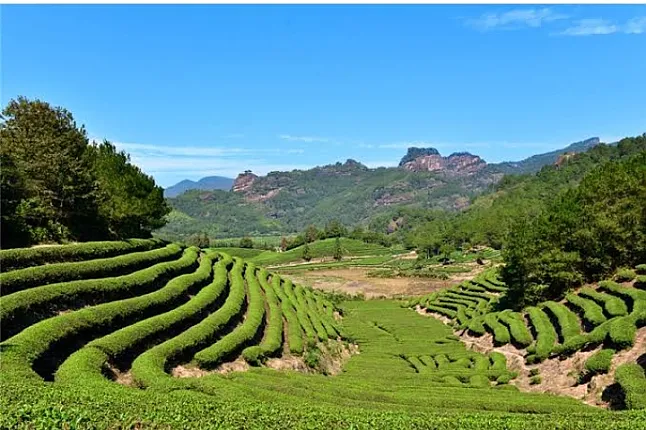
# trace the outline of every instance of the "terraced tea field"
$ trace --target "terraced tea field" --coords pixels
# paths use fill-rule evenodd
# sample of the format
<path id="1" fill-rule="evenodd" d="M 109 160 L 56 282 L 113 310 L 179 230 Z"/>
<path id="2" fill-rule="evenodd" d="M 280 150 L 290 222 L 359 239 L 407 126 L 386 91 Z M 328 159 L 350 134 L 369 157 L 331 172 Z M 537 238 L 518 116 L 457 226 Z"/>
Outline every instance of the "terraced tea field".
<path id="1" fill-rule="evenodd" d="M 630 334 L 643 324 L 643 290 L 611 283 L 588 295 L 590 303 L 603 303 L 604 322 L 590 305 L 589 318 L 599 323 L 587 334 L 557 328 L 550 338 L 551 311 L 563 326 L 573 318 L 557 304 L 544 304 L 531 311 L 544 326 L 534 334 L 522 315 L 509 312 L 491 313 L 490 307 L 504 287 L 494 280 L 472 283 L 409 303 L 390 300 L 331 302 L 323 293 L 296 285 L 251 263 L 219 252 L 144 240 L 123 242 L 106 242 L 0 251 L 2 262 L 0 397 L 0 428 L 411 428 L 520 428 L 644 428 L 646 421 L 644 410 L 610 412 L 569 397 L 518 391 L 508 357 L 496 351 L 485 353 L 468 349 L 451 327 L 434 318 L 423 317 L 408 307 L 417 305 L 446 315 L 460 325 L 494 327 L 499 343 L 520 341 L 532 348 L 532 361 L 565 352 L 570 345 L 580 345 L 601 330 L 619 346 L 629 347 Z M 638 364 L 618 368 L 615 374 L 630 407 L 640 408 L 643 370 Z M 608 357 L 600 353 L 590 367 L 602 368 Z M 515 326 L 505 338 L 503 328 Z"/>

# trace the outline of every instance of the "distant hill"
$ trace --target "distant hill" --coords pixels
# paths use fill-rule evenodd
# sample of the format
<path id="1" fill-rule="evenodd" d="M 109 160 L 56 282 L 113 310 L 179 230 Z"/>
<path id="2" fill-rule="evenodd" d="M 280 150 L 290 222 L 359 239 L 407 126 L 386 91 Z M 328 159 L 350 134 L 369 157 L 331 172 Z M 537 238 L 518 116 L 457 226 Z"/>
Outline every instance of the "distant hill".
<path id="1" fill-rule="evenodd" d="M 183 189 L 195 189 L 181 194 L 167 194 L 174 210 L 167 225 L 157 232 L 159 236 L 172 240 L 183 239 L 202 230 L 212 238 L 237 237 L 247 235 L 287 234 L 301 231 L 309 224 L 322 225 L 335 218 L 346 225 L 368 224 L 376 217 L 387 217 L 399 208 L 430 209 L 460 211 L 470 206 L 473 199 L 497 184 L 506 173 L 534 173 L 546 165 L 554 165 L 564 153 L 583 152 L 599 143 L 598 137 L 569 145 L 563 149 L 533 156 L 521 161 L 495 164 L 488 164 L 477 155 L 461 152 L 444 157 L 435 148 L 410 148 L 397 167 L 368 168 L 354 159 L 305 170 L 295 170 L 288 172 L 271 172 L 265 176 L 258 176 L 249 171 L 240 174 L 235 181 L 227 178 L 226 190 L 198 187 L 193 183 L 182 185 Z"/>
<path id="2" fill-rule="evenodd" d="M 519 174 L 536 173 L 544 166 L 556 163 L 561 155 L 565 153 L 576 153 L 585 152 L 600 143 L 599 137 L 593 137 L 582 141 L 573 143 L 564 148 L 542 154 L 538 154 L 517 162 L 505 162 L 488 165 L 490 169 L 499 171 L 506 174 Z"/>
<path id="3" fill-rule="evenodd" d="M 234 179 L 225 177 L 215 176 L 203 177 L 198 181 L 184 180 L 174 185 L 169 187 L 164 190 L 164 196 L 168 198 L 173 198 L 191 189 L 204 190 L 223 190 L 227 191 L 231 189 Z"/>

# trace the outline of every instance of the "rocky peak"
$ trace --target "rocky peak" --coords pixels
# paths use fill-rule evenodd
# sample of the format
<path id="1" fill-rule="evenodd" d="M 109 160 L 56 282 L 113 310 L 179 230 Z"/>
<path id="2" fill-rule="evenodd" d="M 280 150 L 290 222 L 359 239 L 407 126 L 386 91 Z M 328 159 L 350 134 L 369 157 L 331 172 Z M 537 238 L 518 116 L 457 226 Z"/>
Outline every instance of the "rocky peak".
<path id="1" fill-rule="evenodd" d="M 427 148 L 409 147 L 407 153 L 401 160 L 398 167 L 403 167 L 407 163 L 411 162 L 420 157 L 426 156 L 439 155 L 439 151 L 436 149 L 431 147 Z"/>
<path id="2" fill-rule="evenodd" d="M 232 191 L 237 192 L 246 192 L 250 189 L 254 182 L 258 177 L 258 176 L 254 174 L 249 170 L 248 170 L 238 175 L 234 182 L 232 187 Z"/>
<path id="3" fill-rule="evenodd" d="M 408 152 L 400 163 L 400 167 L 410 171 L 441 171 L 448 174 L 457 175 L 469 175 L 474 173 L 486 166 L 486 162 L 478 156 L 465 152 L 454 153 L 446 157 L 441 156 L 437 150 L 433 148 L 409 148 Z M 404 162 L 407 159 L 412 155 L 420 154 L 411 160 Z"/>

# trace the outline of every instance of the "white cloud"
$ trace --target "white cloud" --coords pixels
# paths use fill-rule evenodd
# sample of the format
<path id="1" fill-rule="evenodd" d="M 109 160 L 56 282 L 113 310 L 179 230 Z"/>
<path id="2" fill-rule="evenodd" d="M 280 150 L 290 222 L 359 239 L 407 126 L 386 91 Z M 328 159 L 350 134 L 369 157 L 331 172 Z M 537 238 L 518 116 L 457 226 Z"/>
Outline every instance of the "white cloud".
<path id="1" fill-rule="evenodd" d="M 555 12 L 549 8 L 544 8 L 540 9 L 515 9 L 502 13 L 490 13 L 484 14 L 476 19 L 467 20 L 467 24 L 477 29 L 484 31 L 495 29 L 510 29 L 526 27 L 535 28 L 541 27 L 543 23 L 547 23 L 568 18 L 566 15 L 560 14 Z"/>
<path id="2" fill-rule="evenodd" d="M 623 24 L 617 24 L 601 18 L 585 19 L 574 21 L 574 25 L 564 30 L 560 35 L 569 36 L 581 36 L 606 35 L 618 33 L 627 34 L 641 34 L 646 33 L 646 16 L 644 17 L 635 17 L 627 21 Z"/>
<path id="3" fill-rule="evenodd" d="M 623 29 L 624 33 L 629 34 L 639 34 L 646 33 L 646 16 L 641 17 L 637 17 L 630 20 L 625 24 Z"/>
<path id="4" fill-rule="evenodd" d="M 282 140 L 293 141 L 304 142 L 308 143 L 319 142 L 323 143 L 331 141 L 329 138 L 312 136 L 296 136 L 288 134 L 282 134 L 277 136 Z"/>
<path id="5" fill-rule="evenodd" d="M 619 26 L 613 24 L 609 21 L 601 19 L 584 19 L 575 21 L 575 25 L 564 30 L 561 34 L 567 36 L 576 36 L 599 35 L 613 34 L 620 30 Z"/>

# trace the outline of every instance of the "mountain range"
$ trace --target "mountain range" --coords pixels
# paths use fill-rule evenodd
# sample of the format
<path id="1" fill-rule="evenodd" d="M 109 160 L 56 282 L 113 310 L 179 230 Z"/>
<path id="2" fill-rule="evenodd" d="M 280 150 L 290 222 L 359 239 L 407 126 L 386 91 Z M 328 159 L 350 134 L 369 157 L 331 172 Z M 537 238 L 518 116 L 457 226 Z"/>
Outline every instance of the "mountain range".
<path id="1" fill-rule="evenodd" d="M 369 168 L 355 160 L 287 172 L 271 172 L 265 176 L 258 176 L 249 171 L 240 174 L 235 180 L 219 177 L 204 178 L 198 182 L 183 181 L 165 191 L 173 210 L 169 216 L 169 223 L 157 232 L 162 237 L 179 241 L 194 233 L 205 232 L 211 237 L 236 237 L 244 235 L 281 234 L 301 231 L 309 224 L 321 225 L 335 218 L 346 225 L 367 225 L 374 216 L 383 215 L 403 207 L 459 211 L 469 206 L 473 198 L 490 189 L 506 174 L 528 174 L 537 172 L 545 165 L 555 164 L 564 155 L 586 151 L 601 142 L 595 137 L 571 144 L 562 149 L 532 156 L 521 161 L 488 164 L 478 156 L 464 151 L 443 156 L 434 148 L 409 148 L 397 167 Z"/>
<path id="2" fill-rule="evenodd" d="M 191 189 L 204 190 L 230 190 L 235 179 L 231 178 L 218 176 L 209 176 L 196 181 L 185 179 L 174 185 L 169 187 L 164 190 L 164 196 L 167 198 L 173 198 Z"/>

